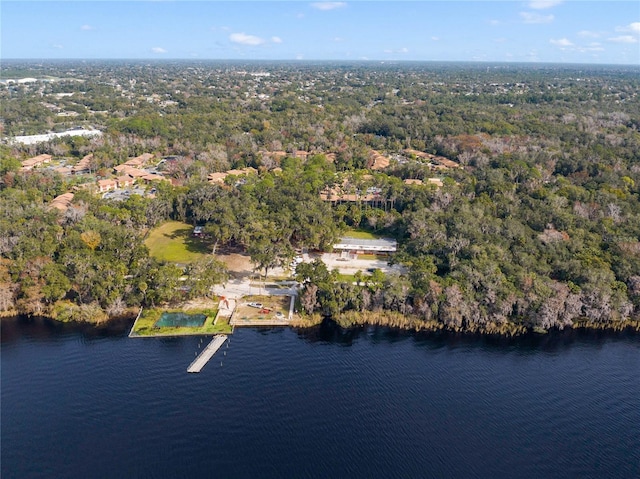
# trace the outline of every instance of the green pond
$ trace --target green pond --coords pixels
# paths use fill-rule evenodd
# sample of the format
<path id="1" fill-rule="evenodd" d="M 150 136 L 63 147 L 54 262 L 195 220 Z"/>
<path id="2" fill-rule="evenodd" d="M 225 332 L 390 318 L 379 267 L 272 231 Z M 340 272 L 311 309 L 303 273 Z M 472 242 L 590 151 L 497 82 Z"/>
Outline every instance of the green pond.
<path id="1" fill-rule="evenodd" d="M 178 312 L 163 312 L 158 320 L 155 324 L 155 327 L 202 327 L 206 319 L 206 315 L 202 314 L 190 314 Z"/>

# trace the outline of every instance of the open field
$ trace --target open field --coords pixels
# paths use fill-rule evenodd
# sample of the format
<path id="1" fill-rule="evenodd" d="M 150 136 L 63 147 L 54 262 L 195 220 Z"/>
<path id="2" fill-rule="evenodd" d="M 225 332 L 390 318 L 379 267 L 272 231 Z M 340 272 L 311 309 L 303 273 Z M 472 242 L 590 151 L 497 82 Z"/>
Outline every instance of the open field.
<path id="1" fill-rule="evenodd" d="M 203 239 L 197 238 L 192 236 L 193 228 L 190 224 L 175 221 L 169 221 L 152 230 L 146 240 L 145 245 L 149 248 L 151 256 L 159 260 L 163 261 L 179 263 L 189 263 L 210 252 L 210 248 L 207 242 Z"/>
<path id="2" fill-rule="evenodd" d="M 155 325 L 163 312 L 173 312 L 180 313 L 187 312 L 183 309 L 163 309 L 158 308 L 144 310 L 142 314 L 135 323 L 129 336 L 136 337 L 178 336 L 185 335 L 209 335 L 223 333 L 231 333 L 231 327 L 226 319 L 222 319 L 216 320 L 218 311 L 217 309 L 189 309 L 188 314 L 203 314 L 207 316 L 204 324 L 200 327 L 156 327 Z"/>
<path id="3" fill-rule="evenodd" d="M 343 236 L 348 237 L 360 239 L 377 239 L 380 237 L 368 231 L 361 229 L 348 229 Z"/>
<path id="4" fill-rule="evenodd" d="M 216 253 L 216 259 L 224 263 L 230 273 L 236 276 L 245 276 L 251 274 L 253 270 L 253 266 L 248 255 L 239 249 L 219 248 Z"/>

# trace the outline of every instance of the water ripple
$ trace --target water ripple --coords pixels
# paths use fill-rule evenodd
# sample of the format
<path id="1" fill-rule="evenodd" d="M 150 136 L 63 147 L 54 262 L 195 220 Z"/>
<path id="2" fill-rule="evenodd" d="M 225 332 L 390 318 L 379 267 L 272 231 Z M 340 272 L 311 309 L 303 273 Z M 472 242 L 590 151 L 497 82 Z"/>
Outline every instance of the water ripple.
<path id="1" fill-rule="evenodd" d="M 457 338 L 434 339 L 371 329 L 309 333 L 305 336 L 290 330 L 238 330 L 199 374 L 186 374 L 186 367 L 203 346 L 199 338 L 132 340 L 119 335 L 91 335 L 75 330 L 41 330 L 27 324 L 16 327 L 2 348 L 2 477 L 192 477 L 196 476 L 247 477 L 514 477 L 640 477 L 640 383 L 640 346 L 635 338 L 596 342 L 580 341 L 559 347 L 548 339 L 544 349 L 517 344 L 497 345 Z"/>

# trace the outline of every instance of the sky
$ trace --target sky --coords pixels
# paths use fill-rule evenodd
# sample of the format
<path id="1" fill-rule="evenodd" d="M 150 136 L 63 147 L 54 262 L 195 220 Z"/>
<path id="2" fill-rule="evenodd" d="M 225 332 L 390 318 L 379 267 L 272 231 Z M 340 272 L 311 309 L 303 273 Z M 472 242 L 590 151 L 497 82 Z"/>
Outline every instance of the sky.
<path id="1" fill-rule="evenodd" d="M 0 59 L 220 59 L 301 60 L 456 61 L 640 64 L 640 2 L 636 0 L 579 1 L 575 0 L 487 1 L 362 1 L 338 2 L 262 1 L 59 1 L 1 0 L 0 5 Z"/>

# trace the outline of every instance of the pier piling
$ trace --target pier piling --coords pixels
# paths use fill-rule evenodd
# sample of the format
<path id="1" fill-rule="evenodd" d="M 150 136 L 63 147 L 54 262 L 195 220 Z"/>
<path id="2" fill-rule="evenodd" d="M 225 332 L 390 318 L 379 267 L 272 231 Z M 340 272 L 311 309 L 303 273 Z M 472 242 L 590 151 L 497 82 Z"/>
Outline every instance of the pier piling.
<path id="1" fill-rule="evenodd" d="M 197 352 L 196 353 L 196 358 L 190 365 L 187 370 L 187 372 L 192 373 L 196 373 L 200 372 L 204 365 L 208 362 L 227 339 L 227 335 L 216 335 L 212 340 L 202 351 L 198 357 Z"/>

